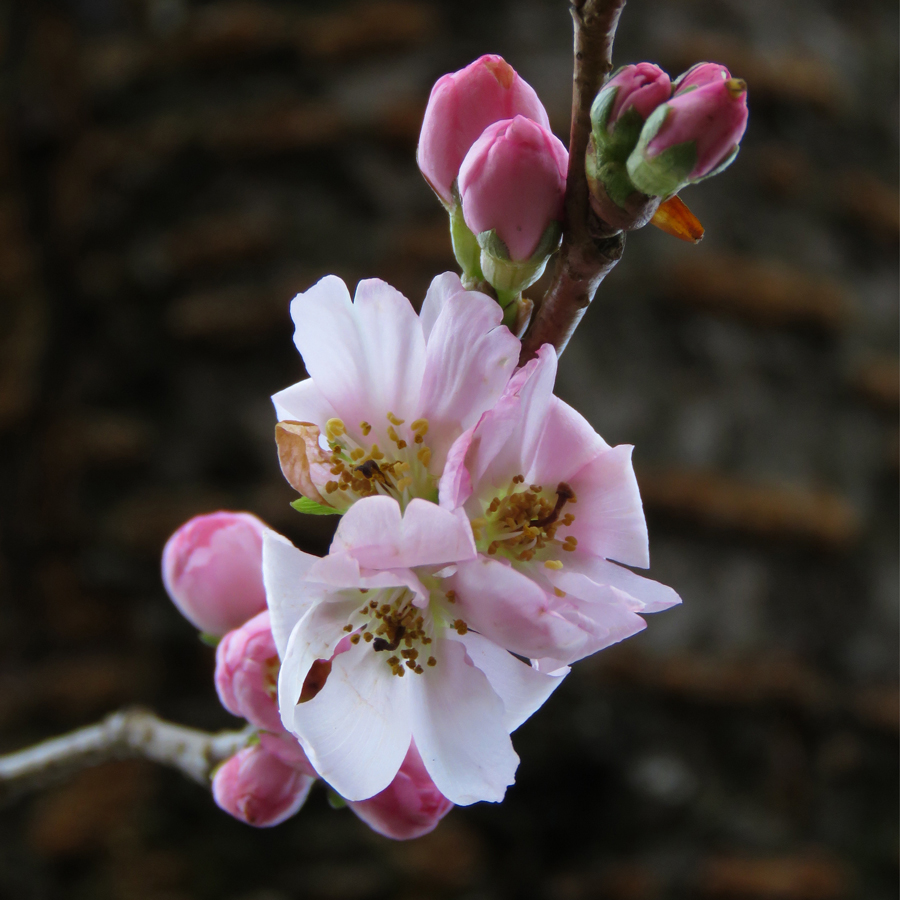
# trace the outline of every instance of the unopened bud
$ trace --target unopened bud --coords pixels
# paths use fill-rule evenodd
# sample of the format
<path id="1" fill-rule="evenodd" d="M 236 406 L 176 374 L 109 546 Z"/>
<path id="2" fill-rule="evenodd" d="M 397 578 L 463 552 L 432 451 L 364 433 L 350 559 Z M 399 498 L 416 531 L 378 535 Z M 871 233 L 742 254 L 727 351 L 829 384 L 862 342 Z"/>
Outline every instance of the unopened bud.
<path id="1" fill-rule="evenodd" d="M 465 224 L 477 238 L 480 249 L 480 267 L 485 279 L 499 292 L 511 298 L 539 278 L 550 255 L 557 249 L 561 231 L 568 159 L 566 148 L 546 127 L 521 116 L 490 125 L 468 152 L 460 170 L 459 191 Z"/>
<path id="2" fill-rule="evenodd" d="M 748 116 L 746 83 L 740 79 L 732 78 L 725 68 L 711 64 L 704 64 L 689 71 L 679 84 L 672 99 L 658 108 L 646 122 L 637 145 L 627 161 L 627 171 L 636 188 L 646 194 L 667 198 L 685 186 L 716 174 L 728 166 L 737 155 L 740 141 L 746 129 Z"/>
<path id="3" fill-rule="evenodd" d="M 212 786 L 213 797 L 219 807 L 240 820 L 257 827 L 269 827 L 279 824 L 300 810 L 315 779 L 302 771 L 287 764 L 260 743 L 243 749 L 220 766 L 213 777 Z"/>
<path id="4" fill-rule="evenodd" d="M 267 529 L 264 523 L 248 513 L 217 512 L 195 517 L 180 527 L 168 540 L 162 555 L 162 573 L 165 586 L 172 600 L 185 617 L 203 632 L 218 636 L 238 627 L 267 607 L 262 575 L 262 537 Z"/>
<path id="5" fill-rule="evenodd" d="M 418 143 L 417 160 L 423 175 L 448 209 L 454 205 L 453 186 L 467 152 L 487 127 L 495 122 L 522 115 L 549 129 L 547 113 L 533 89 L 498 55 L 484 55 L 460 71 L 445 75 L 435 83 L 428 102 Z"/>

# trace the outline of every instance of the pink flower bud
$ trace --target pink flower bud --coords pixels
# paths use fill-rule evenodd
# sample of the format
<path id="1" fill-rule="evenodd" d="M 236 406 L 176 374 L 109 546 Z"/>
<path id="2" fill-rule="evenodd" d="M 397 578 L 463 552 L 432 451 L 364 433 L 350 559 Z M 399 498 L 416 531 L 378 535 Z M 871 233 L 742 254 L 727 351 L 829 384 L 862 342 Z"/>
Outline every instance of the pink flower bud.
<path id="1" fill-rule="evenodd" d="M 212 782 L 213 797 L 218 806 L 236 818 L 256 827 L 269 827 L 279 824 L 300 810 L 315 779 L 286 764 L 259 744 L 241 750 L 218 768 Z"/>
<path id="2" fill-rule="evenodd" d="M 459 190 L 465 223 L 474 234 L 494 230 L 506 246 L 511 260 L 524 262 L 532 256 L 551 222 L 562 220 L 568 158 L 566 148 L 547 128 L 522 116 L 490 124 L 467 153 L 459 173 Z"/>
<path id="3" fill-rule="evenodd" d="M 734 153 L 746 129 L 748 117 L 746 84 L 741 79 L 716 77 L 692 90 L 680 89 L 668 104 L 668 113 L 647 148 L 649 157 L 656 156 L 671 147 L 691 141 L 696 145 L 696 160 L 686 179 L 692 181 L 699 180 L 716 169 Z"/>
<path id="4" fill-rule="evenodd" d="M 719 82 L 726 81 L 732 77 L 729 70 L 721 64 L 704 62 L 696 64 L 677 78 L 674 84 L 675 94 L 680 94 L 691 88 L 697 88 L 713 82 Z"/>
<path id="5" fill-rule="evenodd" d="M 434 84 L 424 116 L 417 152 L 418 165 L 426 179 L 447 206 L 453 204 L 452 185 L 458 175 L 462 162 L 470 148 L 488 126 L 497 121 L 522 115 L 549 129 L 547 113 L 533 89 L 498 55 L 484 55 L 460 71 L 443 76 Z"/>
<path id="6" fill-rule="evenodd" d="M 601 94 L 615 90 L 615 95 L 606 124 L 607 129 L 612 130 L 614 125 L 624 113 L 633 108 L 638 112 L 642 120 L 646 120 L 656 107 L 670 98 L 672 91 L 670 79 L 666 72 L 651 63 L 644 62 L 626 66 L 619 70 L 602 89 Z"/>
<path id="7" fill-rule="evenodd" d="M 269 753 L 291 768 L 314 779 L 318 777 L 316 772 L 298 741 L 294 736 L 284 731 L 278 734 L 262 731 L 258 735 L 261 746 Z"/>
<path id="8" fill-rule="evenodd" d="M 269 613 L 267 609 L 237 629 L 226 634 L 218 645 L 216 655 L 215 686 L 222 704 L 229 712 L 244 718 L 257 727 L 277 733 L 283 730 L 277 704 L 277 681 L 280 662 L 270 626 Z"/>
<path id="9" fill-rule="evenodd" d="M 378 794 L 366 800 L 347 803 L 353 812 L 373 830 L 386 837 L 398 840 L 407 840 L 422 836 L 432 831 L 454 805 L 439 792 L 427 772 L 415 745 L 411 744 L 407 755 L 396 776 L 389 786 Z"/>
<path id="10" fill-rule="evenodd" d="M 262 536 L 266 530 L 264 523 L 248 513 L 217 512 L 195 517 L 179 528 L 168 540 L 162 555 L 162 574 L 166 589 L 178 609 L 200 630 L 215 635 L 221 635 L 239 626 L 267 607 L 262 578 Z"/>

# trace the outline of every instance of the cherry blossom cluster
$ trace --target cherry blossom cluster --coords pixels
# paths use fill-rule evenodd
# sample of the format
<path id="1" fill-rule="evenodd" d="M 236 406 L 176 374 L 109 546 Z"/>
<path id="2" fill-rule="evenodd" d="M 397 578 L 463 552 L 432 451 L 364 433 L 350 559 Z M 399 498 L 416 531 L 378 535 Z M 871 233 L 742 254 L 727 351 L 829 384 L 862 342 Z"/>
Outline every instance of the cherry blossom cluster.
<path id="1" fill-rule="evenodd" d="M 644 616 L 681 602 L 673 590 L 632 571 L 649 566 L 648 535 L 629 445 L 610 446 L 579 413 L 554 395 L 557 355 L 549 343 L 521 367 L 519 335 L 528 314 L 521 292 L 537 278 L 560 241 L 568 159 L 534 90 L 500 57 L 486 56 L 436 82 L 426 111 L 418 150 L 419 167 L 449 213 L 451 237 L 463 277 L 448 272 L 434 278 L 417 312 L 405 296 L 379 279 L 361 280 L 352 297 L 343 280 L 329 275 L 291 301 L 294 340 L 309 377 L 275 394 L 277 452 L 282 472 L 299 497 L 292 505 L 303 514 L 340 516 L 329 552 L 322 558 L 305 553 L 249 514 L 217 513 L 189 521 L 168 541 L 163 558 L 164 582 L 174 602 L 196 627 L 217 641 L 215 685 L 223 706 L 255 727 L 255 739 L 216 771 L 212 791 L 220 807 L 252 825 L 274 825 L 297 812 L 317 778 L 377 832 L 400 840 L 427 833 L 455 805 L 502 800 L 519 764 L 510 735 L 546 701 L 578 661 L 644 629 Z M 728 164 L 747 119 L 742 86 L 721 67 L 702 63 L 673 84 L 654 65 L 623 68 L 597 96 L 588 174 L 593 186 L 626 179 L 627 191 L 662 197 Z"/>

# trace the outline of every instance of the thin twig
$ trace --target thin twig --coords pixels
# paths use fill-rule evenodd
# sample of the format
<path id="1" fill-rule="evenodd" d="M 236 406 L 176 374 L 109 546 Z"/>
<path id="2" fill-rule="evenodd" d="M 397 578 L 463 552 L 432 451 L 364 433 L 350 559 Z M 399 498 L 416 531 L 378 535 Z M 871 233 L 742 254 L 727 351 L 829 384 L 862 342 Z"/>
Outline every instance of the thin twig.
<path id="1" fill-rule="evenodd" d="M 245 746 L 253 731 L 250 726 L 239 731 L 225 731 L 213 734 L 166 722 L 147 710 L 132 708 L 111 714 L 102 721 L 11 754 L 0 756 L 0 801 L 60 780 L 90 766 L 116 759 L 142 758 L 173 767 L 200 784 L 208 785 L 213 768 Z"/>
<path id="2" fill-rule="evenodd" d="M 573 96 L 563 242 L 557 258 L 553 280 L 523 340 L 519 364 L 527 362 L 544 343 L 551 343 L 561 353 L 593 298 L 599 284 L 621 257 L 624 247 L 624 235 L 620 233 L 612 237 L 596 237 L 601 231 L 590 208 L 585 168 L 585 156 L 591 129 L 590 110 L 593 100 L 612 68 L 612 47 L 617 24 L 626 0 L 569 0 L 574 23 L 574 59 Z"/>

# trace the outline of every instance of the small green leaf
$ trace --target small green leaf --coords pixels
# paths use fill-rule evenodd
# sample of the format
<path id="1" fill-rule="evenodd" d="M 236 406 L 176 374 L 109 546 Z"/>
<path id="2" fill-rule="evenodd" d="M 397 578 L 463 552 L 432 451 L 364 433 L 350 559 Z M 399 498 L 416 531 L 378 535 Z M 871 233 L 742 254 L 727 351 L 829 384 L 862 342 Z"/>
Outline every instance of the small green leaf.
<path id="1" fill-rule="evenodd" d="M 340 511 L 332 507 L 323 505 L 306 497 L 301 497 L 290 504 L 292 508 L 299 512 L 312 515 L 342 515 Z"/>
<path id="2" fill-rule="evenodd" d="M 199 632 L 198 636 L 200 641 L 206 645 L 211 647 L 216 648 L 221 640 L 220 636 L 205 632 Z"/>
<path id="3" fill-rule="evenodd" d="M 332 789 L 328 787 L 328 792 L 327 797 L 329 805 L 332 809 L 341 809 L 346 807 L 347 801 Z"/>

